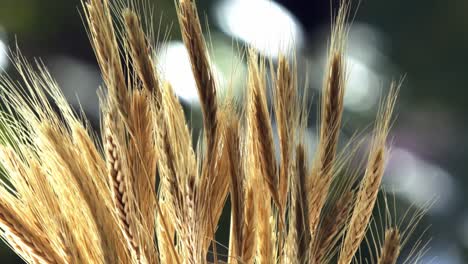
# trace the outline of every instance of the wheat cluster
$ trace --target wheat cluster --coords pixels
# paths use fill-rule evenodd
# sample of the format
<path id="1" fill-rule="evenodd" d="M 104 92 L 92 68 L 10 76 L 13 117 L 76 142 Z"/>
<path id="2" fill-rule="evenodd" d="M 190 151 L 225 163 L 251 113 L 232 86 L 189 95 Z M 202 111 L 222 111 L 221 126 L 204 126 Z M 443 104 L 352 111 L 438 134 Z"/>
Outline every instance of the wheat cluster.
<path id="1" fill-rule="evenodd" d="M 347 20 L 350 4 L 343 3 L 335 17 L 331 33 L 320 108 L 318 143 L 315 154 L 307 152 L 305 132 L 308 112 L 305 97 L 298 88 L 296 64 L 284 53 L 275 63 L 267 61 L 250 48 L 243 52 L 248 68 L 243 99 L 222 94 L 214 75 L 195 4 L 193 0 L 177 0 L 176 6 L 182 37 L 188 51 L 198 91 L 203 118 L 203 133 L 195 148 L 183 109 L 168 82 L 158 73 L 153 34 L 145 28 L 152 16 L 141 16 L 135 2 L 124 3 L 107 0 L 84 0 L 83 7 L 88 32 L 106 88 L 100 94 L 102 125 L 100 137 L 93 132 L 83 113 L 76 113 L 66 101 L 57 84 L 39 61 L 31 65 L 18 51 L 14 56 L 14 65 L 21 78 L 19 82 L 3 75 L 0 84 L 5 107 L 1 118 L 3 145 L 0 150 L 0 161 L 7 176 L 0 188 L 0 225 L 2 238 L 28 263 L 219 263 L 366 263 L 395 264 L 414 226 L 402 227 L 394 221 L 385 221 L 382 233 L 368 236 L 388 153 L 386 143 L 399 83 L 393 83 L 388 96 L 382 101 L 362 169 L 354 172 L 345 165 L 357 151 L 351 143 L 341 152 L 338 148 L 343 110 L 343 100 L 347 77 L 346 58 Z M 230 234 L 227 254 L 221 254 L 215 236 L 224 207 L 230 208 Z M 365 240 L 373 250 L 370 259 L 363 260 L 359 249 Z M 418 262 L 422 253 L 414 249 L 403 262 Z M 268 102 L 270 90 L 272 95 L 272 112 Z"/>

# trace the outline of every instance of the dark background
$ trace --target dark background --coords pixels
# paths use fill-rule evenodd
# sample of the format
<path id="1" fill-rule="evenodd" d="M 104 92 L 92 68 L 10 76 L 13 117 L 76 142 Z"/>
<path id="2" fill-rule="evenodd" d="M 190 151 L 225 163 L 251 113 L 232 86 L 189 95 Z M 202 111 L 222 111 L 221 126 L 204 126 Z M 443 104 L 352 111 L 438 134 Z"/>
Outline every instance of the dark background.
<path id="1" fill-rule="evenodd" d="M 395 191 L 399 206 L 406 207 L 410 204 L 420 206 L 430 201 L 435 201 L 422 223 L 430 228 L 429 234 L 432 238 L 427 256 L 422 262 L 449 263 L 464 263 L 468 261 L 468 205 L 464 192 L 468 185 L 467 124 L 468 42 L 468 0 L 403 0 L 381 1 L 362 0 L 358 8 L 358 3 L 353 3 L 353 10 L 357 9 L 350 35 L 349 51 L 350 61 L 350 86 L 348 99 L 351 103 L 346 108 L 344 131 L 344 140 L 356 130 L 370 125 L 376 111 L 375 102 L 385 92 L 391 79 L 405 78 L 397 107 L 397 117 L 392 133 L 393 150 L 384 181 L 386 188 Z M 15 76 L 3 53 L 5 46 L 14 47 L 16 41 L 27 58 L 41 57 L 48 66 L 72 104 L 78 106 L 77 98 L 98 128 L 98 113 L 96 91 L 101 82 L 97 66 L 79 12 L 81 5 L 79 0 L 0 0 L 0 66 L 10 74 Z M 329 0 L 281 0 L 279 10 L 282 15 L 294 20 L 300 29 L 297 46 L 300 83 L 308 79 L 308 89 L 320 88 L 322 70 L 332 8 Z M 198 0 L 201 18 L 208 18 L 211 31 L 215 63 L 227 77 L 235 58 L 232 53 L 232 36 L 239 43 L 255 44 L 237 34 L 228 32 L 222 25 L 227 15 L 218 13 L 223 4 L 250 1 L 246 0 L 230 0 L 222 1 Z M 176 41 L 180 39 L 173 0 L 153 0 L 152 4 L 155 8 L 155 32 L 160 27 L 170 40 Z M 260 8 L 253 11 L 254 17 L 247 13 L 238 17 L 234 25 L 263 23 L 275 17 Z M 4 245 L 0 252 L 0 263 L 22 263 Z M 197 103 L 192 99 L 184 100 L 184 106 L 193 113 L 198 111 Z M 277 26 L 266 23 L 263 30 L 272 34 L 280 31 Z M 200 121 L 194 118 L 192 126 L 197 129 Z M 312 90 L 312 94 L 317 94 L 319 90 Z M 170 62 L 176 60 L 168 56 Z M 265 1 L 254 0 L 250 3 Z"/>

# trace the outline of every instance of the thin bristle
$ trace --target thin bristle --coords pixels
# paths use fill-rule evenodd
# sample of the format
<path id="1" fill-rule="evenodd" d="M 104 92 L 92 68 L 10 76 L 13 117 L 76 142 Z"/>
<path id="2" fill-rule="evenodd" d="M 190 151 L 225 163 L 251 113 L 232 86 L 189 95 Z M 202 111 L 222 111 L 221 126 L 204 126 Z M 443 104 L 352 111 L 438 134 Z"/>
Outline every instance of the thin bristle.
<path id="1" fill-rule="evenodd" d="M 385 240 L 383 245 L 381 249 L 380 256 L 378 262 L 378 264 L 395 264 L 397 261 L 400 251 L 401 246 L 400 243 L 400 234 L 397 228 L 391 228 L 386 230 L 385 235 Z"/>

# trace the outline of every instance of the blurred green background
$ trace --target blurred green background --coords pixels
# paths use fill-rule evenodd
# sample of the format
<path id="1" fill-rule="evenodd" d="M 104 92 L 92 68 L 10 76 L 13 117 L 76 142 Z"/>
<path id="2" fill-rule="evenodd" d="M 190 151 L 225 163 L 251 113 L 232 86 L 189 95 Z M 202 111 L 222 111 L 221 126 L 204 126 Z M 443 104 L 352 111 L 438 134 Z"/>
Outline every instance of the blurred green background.
<path id="1" fill-rule="evenodd" d="M 358 7 L 358 1 L 352 5 L 354 17 L 348 48 L 349 83 L 345 98 L 346 109 L 343 140 L 351 136 L 355 130 L 368 126 L 374 117 L 380 96 L 384 94 L 391 80 L 405 77 L 397 107 L 397 117 L 392 133 L 393 150 L 384 179 L 385 189 L 395 192 L 400 207 L 421 206 L 430 201 L 435 201 L 423 222 L 424 227 L 430 226 L 431 245 L 422 263 L 468 263 L 468 205 L 464 192 L 468 185 L 468 141 L 467 137 L 468 93 L 468 0 L 403 0 L 381 1 L 362 0 Z M 236 54 L 237 45 L 252 45 L 263 55 L 274 60 L 280 51 L 297 50 L 299 81 L 316 100 L 321 84 L 332 11 L 337 5 L 329 0 L 280 0 L 276 1 L 258 0 L 199 0 L 198 4 L 202 19 L 207 18 L 211 32 L 212 54 L 218 79 L 224 86 L 231 84 L 241 92 L 239 81 L 246 67 Z M 80 0 L 0 0 L 0 65 L 9 75 L 16 76 L 7 58 L 9 47 L 14 47 L 16 42 L 26 57 L 43 59 L 73 105 L 78 107 L 80 103 L 95 127 L 99 127 L 96 90 L 101 83 L 98 69 L 80 15 Z M 173 0 L 153 0 L 155 30 L 162 40 L 167 36 L 168 42 L 159 42 L 158 59 L 164 77 L 170 81 L 187 109 L 194 114 L 192 128 L 200 128 L 200 121 L 197 117 L 198 104 L 186 52 L 181 44 Z M 22 263 L 3 245 L 0 254 L 0 263 Z M 314 139 L 314 111 L 311 115 L 309 134 Z"/>

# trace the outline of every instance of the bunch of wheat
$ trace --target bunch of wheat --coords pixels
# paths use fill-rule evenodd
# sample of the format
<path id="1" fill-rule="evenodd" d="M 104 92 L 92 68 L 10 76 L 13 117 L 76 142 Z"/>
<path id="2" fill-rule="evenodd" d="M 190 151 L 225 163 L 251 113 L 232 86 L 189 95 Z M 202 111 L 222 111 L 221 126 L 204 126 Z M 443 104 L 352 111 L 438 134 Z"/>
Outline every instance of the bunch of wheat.
<path id="1" fill-rule="evenodd" d="M 203 114 L 203 137 L 195 151 L 183 110 L 170 85 L 161 78 L 155 66 L 154 49 L 143 27 L 144 22 L 135 10 L 135 3 L 111 3 L 107 0 L 85 0 L 83 5 L 88 31 L 107 90 L 101 95 L 102 141 L 96 139 L 85 119 L 70 108 L 56 83 L 41 63 L 29 64 L 19 52 L 14 56 L 16 69 L 22 78 L 20 83 L 3 76 L 0 83 L 6 112 L 0 120 L 6 128 L 2 136 L 7 145 L 0 148 L 0 160 L 8 178 L 0 188 L 0 221 L 3 238 L 27 263 L 198 263 L 226 261 L 230 263 L 323 263 L 333 261 L 342 264 L 361 261 L 357 253 L 369 227 L 383 174 L 387 152 L 386 142 L 398 84 L 394 84 L 377 117 L 363 178 L 356 173 L 345 173 L 337 148 L 343 109 L 343 98 L 346 80 L 345 53 L 348 5 L 343 4 L 336 17 L 332 30 L 322 96 L 319 141 L 314 160 L 310 163 L 304 146 L 307 112 L 298 90 L 295 67 L 282 55 L 276 65 L 267 63 L 251 50 L 246 51 L 248 73 L 244 106 L 228 96 L 221 100 L 210 63 L 195 4 L 189 0 L 179 0 L 176 4 L 183 39 L 189 53 Z M 377 256 L 368 262 L 395 263 L 409 233 L 395 224 L 387 224 L 384 238 L 374 240 Z M 229 196 L 231 207 L 230 239 L 228 256 L 218 255 L 214 238 L 219 218 Z M 280 159 L 276 160 L 271 117 L 267 103 L 267 83 L 272 83 L 274 112 L 279 143 Z M 340 174 L 345 174 L 345 179 L 337 179 Z M 414 253 L 414 262 L 421 254 Z"/>

